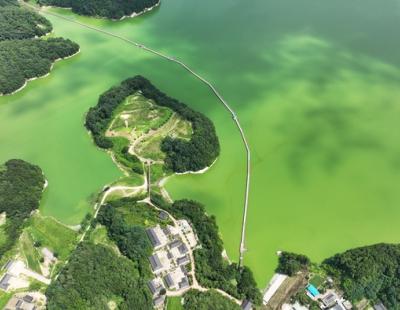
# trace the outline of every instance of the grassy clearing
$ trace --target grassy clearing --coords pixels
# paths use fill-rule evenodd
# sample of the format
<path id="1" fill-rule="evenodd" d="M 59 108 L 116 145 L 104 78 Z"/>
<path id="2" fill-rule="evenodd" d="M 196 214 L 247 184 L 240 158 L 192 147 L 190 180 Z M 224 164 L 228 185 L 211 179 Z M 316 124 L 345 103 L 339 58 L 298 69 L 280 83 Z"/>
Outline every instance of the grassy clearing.
<path id="1" fill-rule="evenodd" d="M 112 249 L 116 251 L 116 253 L 120 254 L 118 248 L 112 240 L 110 240 L 107 234 L 107 230 L 105 226 L 98 224 L 90 233 L 89 240 L 95 244 L 100 244 L 111 247 Z"/>
<path id="2" fill-rule="evenodd" d="M 10 299 L 12 297 L 13 293 L 7 293 L 3 291 L 0 291 L 0 309 L 3 309 L 6 305 Z"/>
<path id="3" fill-rule="evenodd" d="M 54 253 L 58 253 L 59 259 L 64 260 L 68 257 L 71 252 L 75 247 L 77 241 L 78 233 L 63 225 L 59 223 L 52 218 L 48 217 L 43 217 L 36 213 L 30 220 L 30 225 L 26 228 L 26 232 L 32 237 L 33 241 L 40 241 L 43 247 L 47 247 Z"/>
<path id="4" fill-rule="evenodd" d="M 41 255 L 38 251 L 34 246 L 34 242 L 31 236 L 27 232 L 23 232 L 21 235 L 20 240 L 20 251 L 23 256 L 24 256 L 28 267 L 34 271 L 41 273 L 40 262 Z"/>
<path id="5" fill-rule="evenodd" d="M 157 129 L 167 122 L 173 113 L 169 108 L 158 106 L 152 101 L 139 94 L 137 94 L 128 97 L 123 104 L 119 106 L 114 113 L 114 119 L 110 126 L 110 130 L 117 134 L 120 133 L 124 134 L 128 133 L 134 137 L 138 137 L 152 130 L 156 130 Z"/>
<path id="6" fill-rule="evenodd" d="M 152 185 L 153 184 L 155 184 L 164 177 L 166 177 L 168 174 L 169 173 L 164 170 L 164 165 L 162 164 L 155 164 L 151 165 L 151 171 L 150 169 L 151 176 L 150 176 Z"/>
<path id="7" fill-rule="evenodd" d="M 171 220 L 164 221 L 159 218 L 159 211 L 158 211 L 149 205 L 145 203 L 138 203 L 136 204 L 128 204 L 122 207 L 117 209 L 118 211 L 122 213 L 127 224 L 132 225 L 137 225 L 146 227 L 150 227 L 154 226 L 158 224 L 166 225 L 167 224 L 171 224 Z"/>
<path id="8" fill-rule="evenodd" d="M 314 275 L 310 281 L 309 280 L 310 284 L 311 284 L 318 288 L 321 287 L 324 282 L 324 278 L 319 275 L 315 275 L 315 277 Z"/>
<path id="9" fill-rule="evenodd" d="M 3 224 L 0 228 L 0 246 L 4 244 L 6 242 L 7 238 L 7 236 L 4 229 L 5 226 Z"/>
<path id="10" fill-rule="evenodd" d="M 167 305 L 166 309 L 169 310 L 183 310 L 183 307 L 181 303 L 181 297 L 168 297 L 167 301 Z"/>
<path id="11" fill-rule="evenodd" d="M 155 134 L 145 138 L 137 144 L 136 150 L 137 154 L 145 158 L 149 158 L 155 160 L 162 160 L 165 158 L 165 154 L 161 150 L 161 144 L 164 138 L 168 136 L 173 138 L 177 138 L 187 140 L 191 138 L 192 132 L 192 128 L 190 122 L 181 119 L 178 114 L 174 114 L 164 126 Z"/>
<path id="12" fill-rule="evenodd" d="M 133 173 L 128 177 L 124 177 L 119 179 L 119 180 L 112 184 L 112 186 L 139 186 L 143 184 L 144 182 L 144 177 L 141 175 L 134 173 Z"/>

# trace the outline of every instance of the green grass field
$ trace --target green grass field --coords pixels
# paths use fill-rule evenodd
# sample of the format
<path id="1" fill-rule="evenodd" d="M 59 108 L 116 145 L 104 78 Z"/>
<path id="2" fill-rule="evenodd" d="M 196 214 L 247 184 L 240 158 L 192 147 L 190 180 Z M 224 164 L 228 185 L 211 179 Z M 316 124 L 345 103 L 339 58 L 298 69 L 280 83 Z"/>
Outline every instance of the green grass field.
<path id="1" fill-rule="evenodd" d="M 128 97 L 125 101 L 125 103 L 119 106 L 114 113 L 114 119 L 110 126 L 110 131 L 117 133 L 130 133 L 136 136 L 136 137 L 148 132 L 150 129 L 155 130 L 165 124 L 173 114 L 172 110 L 165 107 L 156 106 L 154 102 L 137 93 L 136 94 Z"/>
<path id="2" fill-rule="evenodd" d="M 148 158 L 155 160 L 163 160 L 165 157 L 164 153 L 161 150 L 161 143 L 164 138 L 168 136 L 174 138 L 178 138 L 186 140 L 190 139 L 192 132 L 192 128 L 190 122 L 186 121 L 182 119 L 175 113 L 159 130 L 156 134 L 150 136 L 140 141 L 136 147 L 136 151 L 141 157 Z"/>
<path id="3" fill-rule="evenodd" d="M 123 177 L 114 183 L 112 183 L 112 186 L 139 186 L 143 184 L 144 180 L 143 176 L 133 173 L 128 177 Z"/>
<path id="4" fill-rule="evenodd" d="M 320 275 L 316 275 L 314 276 L 313 276 L 309 282 L 313 285 L 318 288 L 324 283 L 324 277 L 323 279 Z"/>
<path id="5" fill-rule="evenodd" d="M 110 240 L 107 234 L 107 230 L 105 226 L 99 224 L 90 232 L 89 239 L 89 240 L 95 244 L 100 244 L 111 247 L 114 250 L 119 254 L 119 252 L 118 248 L 112 240 Z"/>
<path id="6" fill-rule="evenodd" d="M 12 297 L 13 293 L 7 293 L 3 291 L 0 291 L 0 309 L 3 309 L 8 302 L 11 297 Z"/>
<path id="7" fill-rule="evenodd" d="M 167 301 L 167 305 L 166 309 L 169 310 L 183 310 L 183 307 L 181 303 L 181 297 L 168 297 Z"/>
<path id="8" fill-rule="evenodd" d="M 158 224 L 169 224 L 171 221 L 164 221 L 159 218 L 159 213 L 157 210 L 145 203 L 137 203 L 136 205 L 128 204 L 122 207 L 118 208 L 118 212 L 122 213 L 127 224 L 132 225 L 137 225 L 141 226 L 148 227 L 154 226 Z"/>
<path id="9" fill-rule="evenodd" d="M 25 257 L 26 261 L 28 267 L 34 271 L 41 273 L 40 262 L 41 255 L 38 251 L 34 246 L 34 241 L 30 235 L 30 234 L 25 231 L 21 234 L 20 241 L 20 250 L 21 254 Z"/>
<path id="10" fill-rule="evenodd" d="M 54 253 L 58 253 L 59 259 L 64 261 L 75 247 L 77 240 L 78 233 L 74 231 L 67 227 L 59 223 L 53 219 L 49 217 L 43 217 L 37 214 L 30 219 L 29 225 L 25 231 L 31 236 L 33 241 L 40 241 L 43 247 L 47 247 Z"/>

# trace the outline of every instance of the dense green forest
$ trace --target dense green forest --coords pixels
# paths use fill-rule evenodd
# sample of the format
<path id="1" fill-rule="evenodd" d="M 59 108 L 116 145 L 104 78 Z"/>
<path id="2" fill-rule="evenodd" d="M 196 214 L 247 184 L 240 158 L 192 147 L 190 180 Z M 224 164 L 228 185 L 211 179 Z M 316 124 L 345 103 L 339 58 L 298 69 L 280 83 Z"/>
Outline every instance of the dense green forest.
<path id="1" fill-rule="evenodd" d="M 191 222 L 196 232 L 202 247 L 194 251 L 196 267 L 196 276 L 199 282 L 202 286 L 214 288 L 219 288 L 240 299 L 247 299 L 252 301 L 256 304 L 261 304 L 261 295 L 258 289 L 252 273 L 250 269 L 246 267 L 239 269 L 236 264 L 229 265 L 222 257 L 223 243 L 219 235 L 217 223 L 214 216 L 208 216 L 203 205 L 197 202 L 189 200 L 180 200 L 170 204 L 164 200 L 160 195 L 153 193 L 152 198 L 153 203 L 169 212 L 176 218 L 185 218 Z M 232 284 L 237 282 L 237 285 Z"/>
<path id="2" fill-rule="evenodd" d="M 0 8 L 0 41 L 7 40 L 16 40 L 32 38 L 36 36 L 40 37 L 52 31 L 52 26 L 50 22 L 45 18 L 39 15 L 32 11 L 18 7 L 12 6 L 8 6 L 6 7 Z"/>
<path id="3" fill-rule="evenodd" d="M 4 164 L 0 169 L 0 213 L 6 212 L 6 223 L 3 229 L 7 237 L 5 242 L 0 245 L 0 257 L 13 246 L 16 240 L 19 236 L 25 221 L 30 215 L 32 211 L 36 210 L 39 206 L 45 181 L 42 171 L 38 166 L 33 165 L 21 160 L 10 160 Z"/>
<path id="4" fill-rule="evenodd" d="M 100 96 L 97 106 L 90 108 L 86 118 L 86 127 L 90 130 L 97 145 L 102 148 L 108 149 L 114 146 L 113 141 L 105 136 L 104 134 L 112 119 L 114 110 L 129 96 L 140 90 L 146 98 L 154 100 L 158 105 L 168 107 L 177 113 L 184 119 L 192 123 L 193 133 L 190 141 L 179 139 L 165 138 L 162 143 L 162 151 L 166 153 L 165 163 L 167 168 L 171 169 L 176 172 L 197 171 L 211 165 L 218 156 L 220 151 L 219 141 L 213 124 L 207 117 L 175 99 L 169 97 L 153 86 L 150 81 L 141 76 L 137 76 L 123 81 L 119 86 L 113 87 Z"/>
<path id="5" fill-rule="evenodd" d="M 97 219 L 98 222 L 106 227 L 109 238 L 114 241 L 121 253 L 133 261 L 137 263 L 141 275 L 144 279 L 150 277 L 151 275 L 150 267 L 148 261 L 148 257 L 151 255 L 153 248 L 148 238 L 144 227 L 140 225 L 131 225 L 127 224 L 123 216 L 117 209 L 126 205 L 129 204 L 133 207 L 135 206 L 135 199 L 129 198 L 123 198 L 123 199 L 110 202 L 103 206 L 99 212 Z"/>
<path id="6" fill-rule="evenodd" d="M 38 0 L 39 5 L 47 5 L 71 8 L 73 12 L 82 15 L 100 17 L 104 17 L 112 19 L 119 19 L 125 16 L 129 16 L 135 13 L 139 13 L 157 4 L 160 0 Z"/>
<path id="7" fill-rule="evenodd" d="M 151 296 L 146 284 L 140 276 L 136 264 L 125 257 L 117 254 L 110 248 L 102 245 L 95 245 L 87 242 L 83 242 L 72 255 L 68 264 L 62 271 L 58 278 L 47 289 L 46 294 L 48 301 L 47 309 L 52 310 L 56 310 L 63 309 L 67 310 L 86 309 L 109 309 L 108 302 L 115 301 L 121 310 L 141 309 L 146 310 L 153 309 Z"/>
<path id="8" fill-rule="evenodd" d="M 380 301 L 389 309 L 400 309 L 400 245 L 386 244 L 378 244 L 376 245 L 363 247 L 349 250 L 341 254 L 337 254 L 323 263 L 333 276 L 338 279 L 341 287 L 345 293 L 346 297 L 353 301 L 358 301 L 365 297 L 375 302 Z"/>
<path id="9" fill-rule="evenodd" d="M 287 275 L 292 276 L 299 272 L 300 271 L 306 271 L 309 266 L 311 262 L 310 262 L 309 258 L 303 255 L 287 252 L 282 252 L 279 257 L 279 263 L 276 272 Z"/>
<path id="10" fill-rule="evenodd" d="M 220 294 L 216 292 L 211 290 L 206 292 L 202 292 L 195 290 L 191 290 L 184 295 L 184 306 L 183 306 L 185 310 L 211 310 L 209 309 L 218 310 L 239 310 L 242 308 L 234 302 L 224 297 Z"/>
<path id="11" fill-rule="evenodd" d="M 52 27 L 48 20 L 34 12 L 21 7 L 15 2 L 2 0 L 0 3 L 0 94 L 8 94 L 17 90 L 23 86 L 28 79 L 41 76 L 46 74 L 50 71 L 52 63 L 57 59 L 66 57 L 75 53 L 79 50 L 79 46 L 71 41 L 60 38 L 51 38 L 46 40 L 38 38 L 51 31 Z"/>

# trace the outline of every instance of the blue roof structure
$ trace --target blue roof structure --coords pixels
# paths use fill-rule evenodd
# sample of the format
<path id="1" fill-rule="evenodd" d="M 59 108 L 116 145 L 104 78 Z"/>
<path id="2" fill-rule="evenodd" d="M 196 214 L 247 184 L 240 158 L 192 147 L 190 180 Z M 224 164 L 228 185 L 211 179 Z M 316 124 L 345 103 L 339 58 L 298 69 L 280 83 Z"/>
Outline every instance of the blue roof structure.
<path id="1" fill-rule="evenodd" d="M 320 296 L 320 293 L 316 287 L 313 285 L 311 284 L 306 287 L 308 288 L 306 288 L 309 293 L 314 297 L 318 296 L 319 294 Z"/>

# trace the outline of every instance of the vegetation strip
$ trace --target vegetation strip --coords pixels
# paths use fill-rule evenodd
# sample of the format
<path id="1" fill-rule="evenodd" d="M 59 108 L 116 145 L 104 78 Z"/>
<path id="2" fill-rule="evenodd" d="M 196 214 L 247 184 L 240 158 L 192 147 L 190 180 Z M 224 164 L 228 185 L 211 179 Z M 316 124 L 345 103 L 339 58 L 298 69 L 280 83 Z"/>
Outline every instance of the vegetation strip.
<path id="1" fill-rule="evenodd" d="M 134 17 L 152 9 L 160 4 L 160 0 L 123 0 L 118 1 L 96 0 L 39 0 L 38 4 L 42 6 L 48 5 L 66 8 L 71 8 L 73 12 L 82 15 L 109 18 L 115 20 L 122 19 L 128 17 Z"/>

